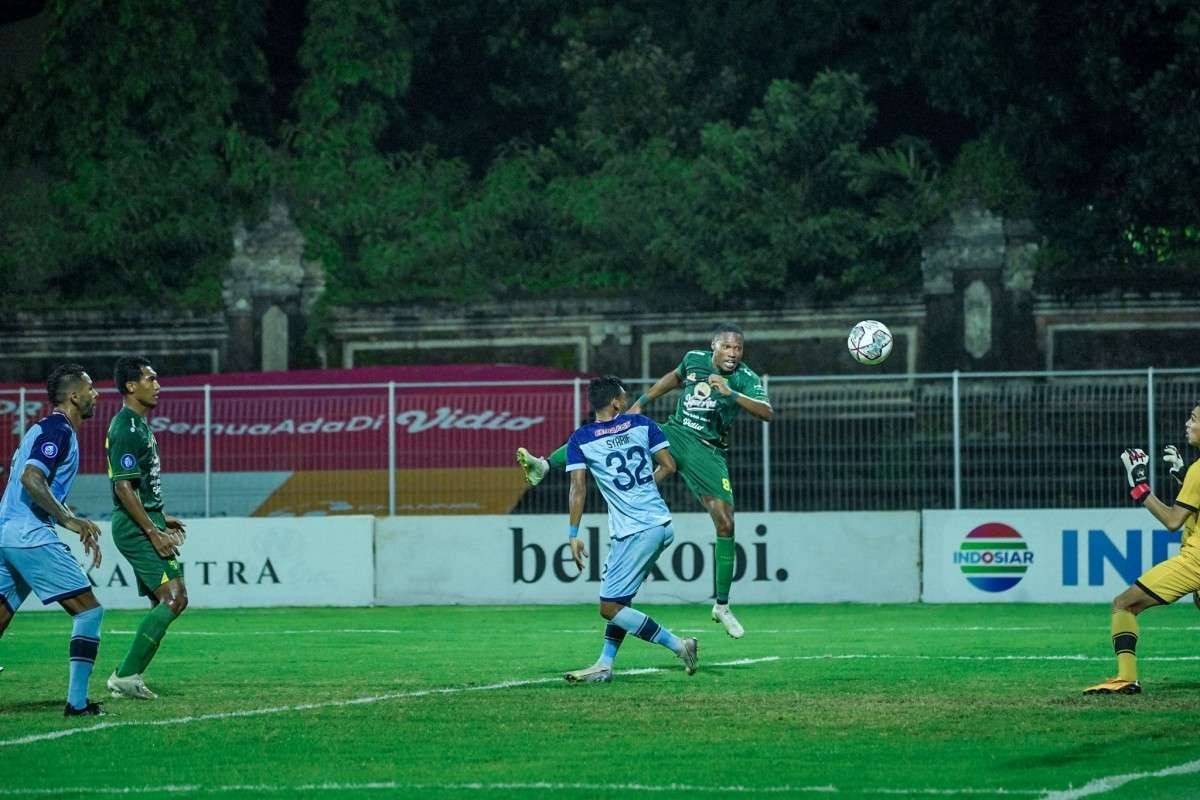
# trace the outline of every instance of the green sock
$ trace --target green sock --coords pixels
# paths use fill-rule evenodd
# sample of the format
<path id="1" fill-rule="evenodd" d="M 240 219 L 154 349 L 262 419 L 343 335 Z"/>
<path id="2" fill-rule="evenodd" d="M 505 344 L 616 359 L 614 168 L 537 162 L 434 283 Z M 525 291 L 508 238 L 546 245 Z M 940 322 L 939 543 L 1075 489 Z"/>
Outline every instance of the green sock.
<path id="1" fill-rule="evenodd" d="M 118 677 L 127 677 L 131 675 L 143 673 L 153 658 L 167 629 L 176 617 L 166 603 L 159 603 L 148 613 L 139 626 L 134 640 L 124 660 L 117 671 Z"/>
<path id="2" fill-rule="evenodd" d="M 551 467 L 561 470 L 565 469 L 566 461 L 566 454 L 567 446 L 564 444 L 553 452 L 547 457 L 547 461 L 550 463 Z"/>
<path id="3" fill-rule="evenodd" d="M 716 542 L 715 571 L 715 592 L 716 602 L 720 604 L 728 604 L 729 592 L 732 581 L 735 563 L 735 543 L 733 537 L 717 537 Z"/>

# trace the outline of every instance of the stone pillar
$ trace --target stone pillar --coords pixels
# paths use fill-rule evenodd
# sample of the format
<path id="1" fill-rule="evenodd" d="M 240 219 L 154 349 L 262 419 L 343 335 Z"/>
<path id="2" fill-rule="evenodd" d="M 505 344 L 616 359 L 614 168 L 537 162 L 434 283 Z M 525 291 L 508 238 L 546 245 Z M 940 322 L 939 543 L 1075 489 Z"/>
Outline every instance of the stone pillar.
<path id="1" fill-rule="evenodd" d="M 284 204 L 276 201 L 271 205 L 267 219 L 250 231 L 239 225 L 234 232 L 234 253 L 227 270 L 223 293 L 230 333 L 225 362 L 228 371 L 281 370 L 310 363 L 304 338 L 309 312 L 325 286 L 320 264 L 303 260 L 304 241 L 301 232 L 292 221 Z"/>
<path id="2" fill-rule="evenodd" d="M 921 371 L 1038 369 L 1039 365 L 1032 309 L 1033 258 L 1037 249 L 1033 228 L 1027 221 L 1009 222 L 976 205 L 955 209 L 948 219 L 930 229 L 921 252 L 926 316 L 923 331 Z"/>

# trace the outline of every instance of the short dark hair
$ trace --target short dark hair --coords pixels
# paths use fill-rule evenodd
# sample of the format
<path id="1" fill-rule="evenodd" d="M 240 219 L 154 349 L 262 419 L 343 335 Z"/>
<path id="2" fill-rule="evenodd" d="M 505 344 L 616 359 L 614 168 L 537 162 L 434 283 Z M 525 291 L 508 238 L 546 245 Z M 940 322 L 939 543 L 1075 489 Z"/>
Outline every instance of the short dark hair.
<path id="1" fill-rule="evenodd" d="M 86 371 L 82 365 L 75 363 L 61 364 L 54 368 L 49 375 L 46 382 L 47 395 L 51 405 L 56 406 L 66 401 L 67 396 L 77 383 L 81 381 Z"/>
<path id="2" fill-rule="evenodd" d="M 122 395 L 128 394 L 126 387 L 127 382 L 138 382 L 142 376 L 142 368 L 151 366 L 150 361 L 143 356 L 123 356 L 117 360 L 114 369 L 114 379 L 118 392 Z"/>
<path id="3" fill-rule="evenodd" d="M 723 333 L 733 333 L 744 338 L 744 333 L 739 325 L 730 321 L 721 321 L 713 328 L 712 335 L 713 339 L 719 338 Z"/>
<path id="4" fill-rule="evenodd" d="M 593 412 L 597 412 L 606 407 L 618 396 L 625 391 L 625 387 L 618 377 L 606 375 L 591 380 L 588 389 L 588 396 Z"/>

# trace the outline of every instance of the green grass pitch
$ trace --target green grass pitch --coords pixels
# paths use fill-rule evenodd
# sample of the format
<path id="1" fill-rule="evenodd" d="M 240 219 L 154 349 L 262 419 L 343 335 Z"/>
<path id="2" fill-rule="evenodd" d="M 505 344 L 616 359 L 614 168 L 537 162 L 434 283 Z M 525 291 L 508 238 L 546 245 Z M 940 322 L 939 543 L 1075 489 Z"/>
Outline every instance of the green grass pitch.
<path id="1" fill-rule="evenodd" d="M 468 607 L 341 609 L 191 610 L 174 626 L 146 677 L 158 701 L 106 700 L 106 718 L 63 720 L 68 622 L 63 613 L 18 613 L 0 646 L 0 797 L 181 796 L 479 798 L 773 797 L 1170 798 L 1200 798 L 1200 760 L 1194 735 L 1200 720 L 1200 614 L 1184 603 L 1141 616 L 1141 696 L 1083 697 L 1079 689 L 1115 673 L 1104 606 L 898 606 L 844 605 L 735 606 L 749 633 L 740 642 L 726 638 L 701 606 L 645 606 L 661 624 L 700 640 L 700 672 L 690 678 L 666 650 L 628 637 L 612 685 L 569 686 L 560 672 L 592 663 L 600 648 L 602 623 L 593 606 Z M 103 682 L 125 651 L 141 613 L 109 611 L 105 617 L 92 699 L 106 699 Z"/>

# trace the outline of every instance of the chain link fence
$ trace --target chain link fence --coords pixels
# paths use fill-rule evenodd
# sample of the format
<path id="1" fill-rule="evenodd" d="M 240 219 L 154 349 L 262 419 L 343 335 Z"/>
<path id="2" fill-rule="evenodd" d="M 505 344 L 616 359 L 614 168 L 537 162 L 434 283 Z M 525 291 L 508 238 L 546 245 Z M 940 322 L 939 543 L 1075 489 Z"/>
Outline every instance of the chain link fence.
<path id="1" fill-rule="evenodd" d="M 1154 456 L 1152 482 L 1168 498 L 1175 492 L 1159 456 L 1166 443 L 1185 449 L 1184 422 L 1200 398 L 1200 369 L 1053 373 L 973 373 L 848 377 L 773 376 L 766 379 L 776 419 L 768 425 L 741 414 L 731 437 L 730 468 L 739 511 L 860 511 L 956 508 L 1061 508 L 1120 507 L 1128 502 L 1119 456 L 1124 447 L 1144 447 Z M 538 487 L 525 491 L 511 457 L 517 445 L 545 454 L 586 419 L 586 381 L 544 381 L 531 384 L 371 385 L 166 388 L 155 416 L 169 504 L 181 514 L 220 516 L 359 513 L 565 513 L 567 479 L 554 472 Z M 86 514 L 103 517 L 111 508 L 103 455 L 103 432 L 117 407 L 111 392 L 81 435 L 82 475 L 70 499 Z M 26 428 L 47 412 L 41 389 L 0 390 L 0 421 L 10 453 Z M 662 487 L 669 505 L 678 512 L 700 510 L 681 479 Z M 646 412 L 661 421 L 671 414 L 674 396 L 657 399 Z M 598 495 L 592 496 L 589 511 L 602 509 Z M 630 388 L 643 389 L 645 380 L 629 380 Z"/>

